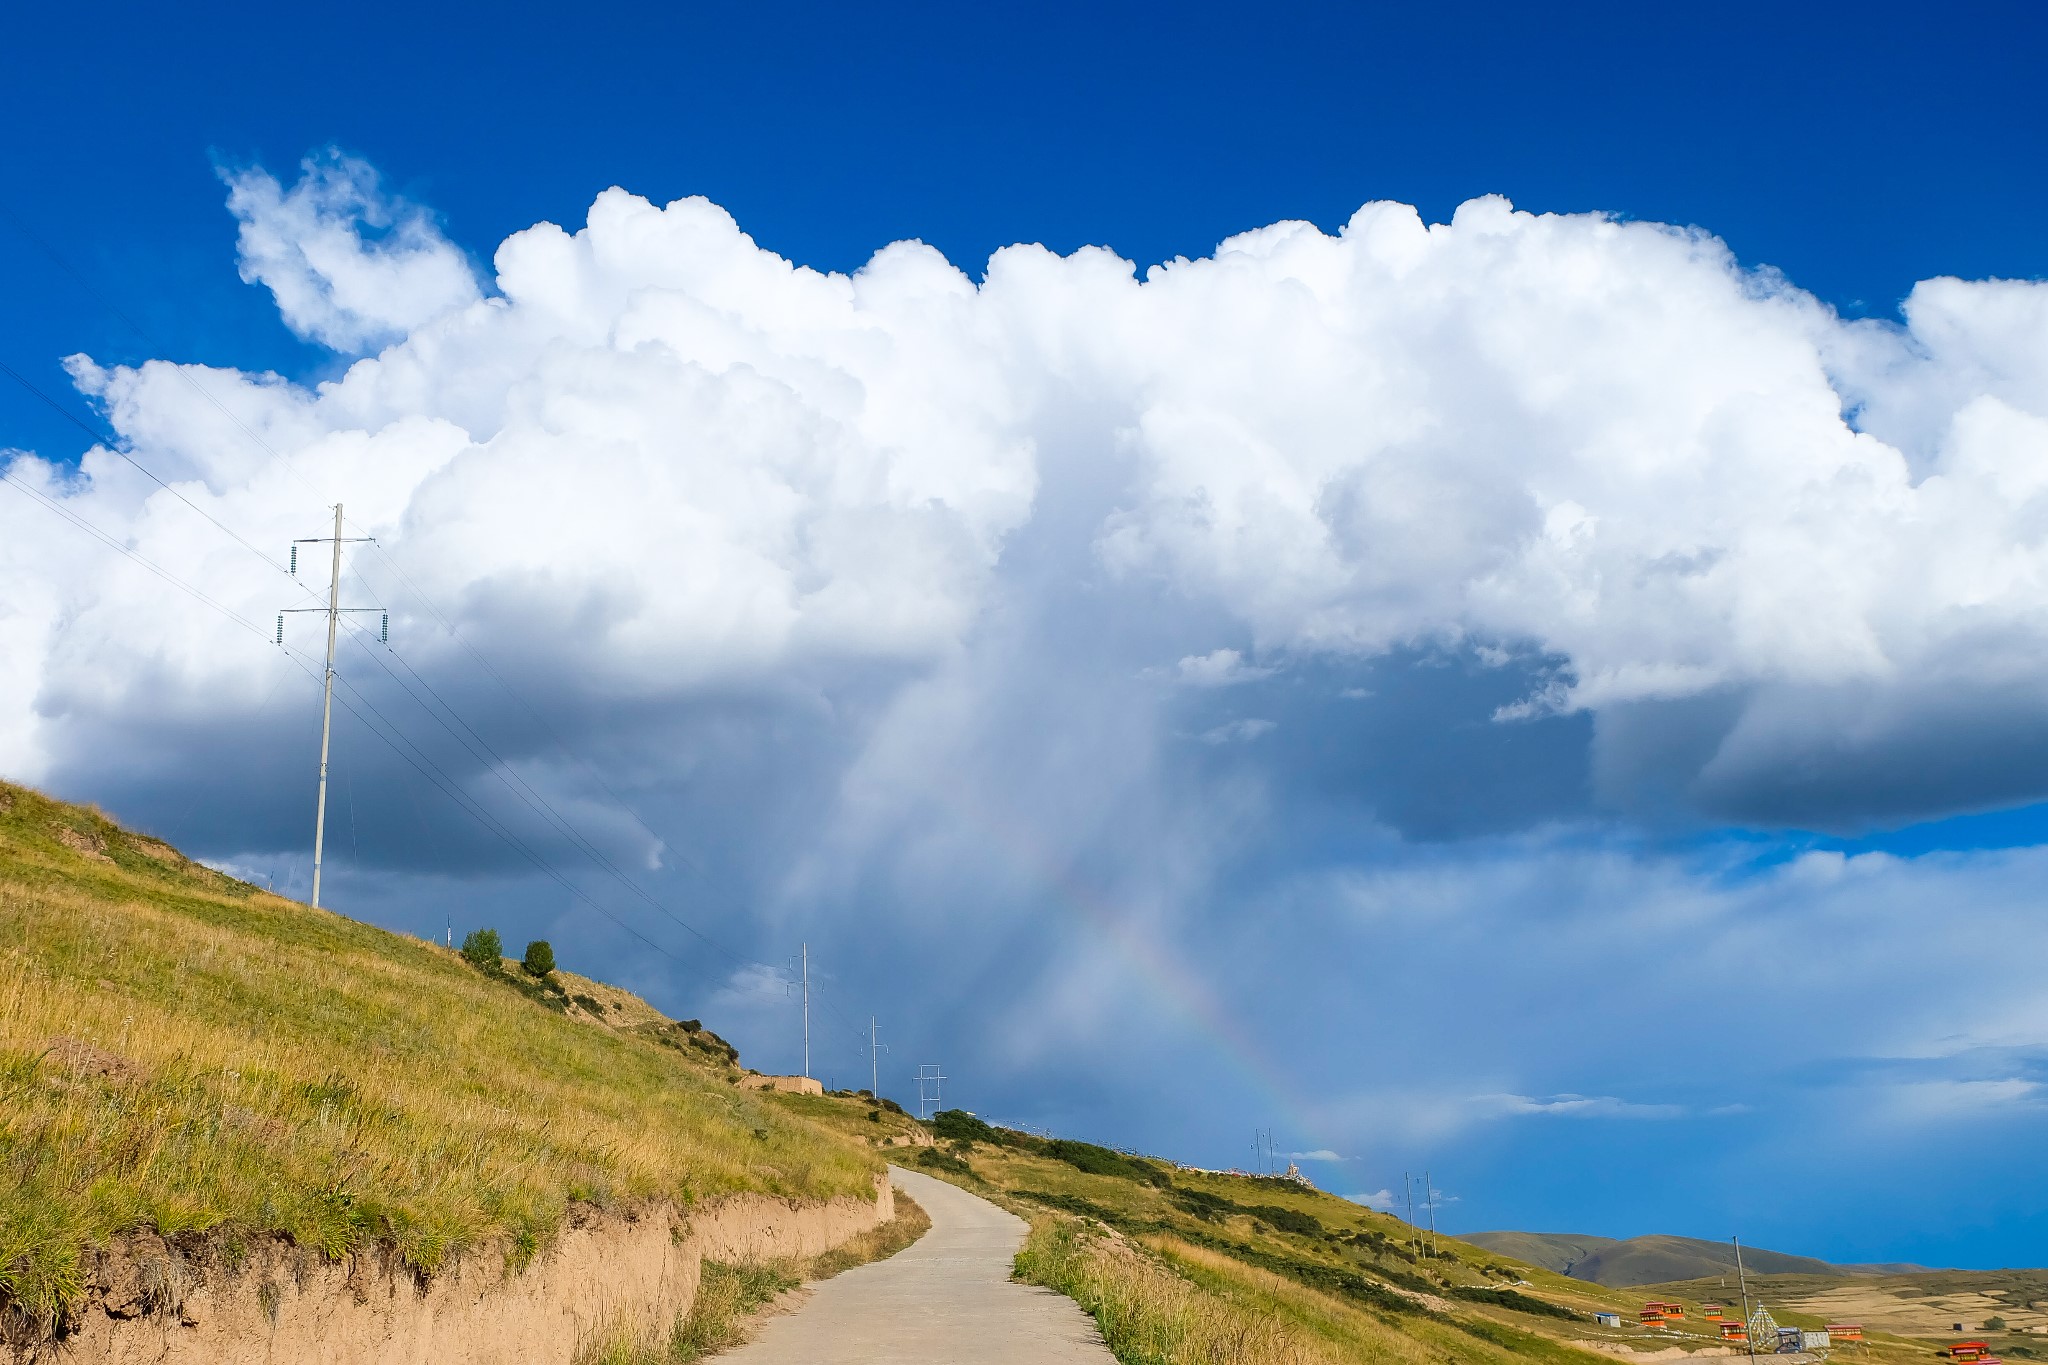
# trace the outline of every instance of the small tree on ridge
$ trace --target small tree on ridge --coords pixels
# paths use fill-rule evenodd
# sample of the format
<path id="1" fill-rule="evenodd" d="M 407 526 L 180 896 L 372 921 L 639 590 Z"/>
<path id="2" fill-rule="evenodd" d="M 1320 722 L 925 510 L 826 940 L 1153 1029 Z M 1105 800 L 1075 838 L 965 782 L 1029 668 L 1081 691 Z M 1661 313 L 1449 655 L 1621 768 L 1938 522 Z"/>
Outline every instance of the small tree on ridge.
<path id="1" fill-rule="evenodd" d="M 483 928 L 470 932 L 464 939 L 461 952 L 465 959 L 482 971 L 493 972 L 499 970 L 503 942 L 495 929 Z"/>
<path id="2" fill-rule="evenodd" d="M 532 977 L 544 979 L 556 969 L 555 956 L 550 943 L 543 940 L 535 940 L 527 945 L 522 961 L 522 969 Z"/>

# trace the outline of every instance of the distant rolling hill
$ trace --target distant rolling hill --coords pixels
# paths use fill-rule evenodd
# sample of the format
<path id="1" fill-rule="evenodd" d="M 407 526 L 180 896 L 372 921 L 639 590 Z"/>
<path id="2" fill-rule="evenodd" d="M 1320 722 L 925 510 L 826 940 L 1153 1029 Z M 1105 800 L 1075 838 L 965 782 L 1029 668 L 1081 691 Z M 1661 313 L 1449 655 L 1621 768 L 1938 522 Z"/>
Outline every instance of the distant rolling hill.
<path id="1" fill-rule="evenodd" d="M 1616 1288 L 1702 1279 L 1733 1273 L 1737 1264 L 1731 1243 L 1663 1235 L 1647 1235 L 1621 1240 L 1588 1235 L 1501 1231 L 1466 1234 L 1460 1240 L 1576 1278 Z M 1753 1274 L 1795 1274 L 1840 1277 L 1917 1272 L 1926 1268 L 1912 1265 L 1839 1266 L 1814 1258 L 1744 1247 L 1743 1264 Z"/>
<path id="2" fill-rule="evenodd" d="M 1470 1234 L 1460 1239 L 1497 1254 L 1506 1256 L 1566 1275 L 1574 1275 L 1574 1268 L 1598 1250 L 1617 1244 L 1617 1239 L 1589 1235 L 1496 1231 Z"/>

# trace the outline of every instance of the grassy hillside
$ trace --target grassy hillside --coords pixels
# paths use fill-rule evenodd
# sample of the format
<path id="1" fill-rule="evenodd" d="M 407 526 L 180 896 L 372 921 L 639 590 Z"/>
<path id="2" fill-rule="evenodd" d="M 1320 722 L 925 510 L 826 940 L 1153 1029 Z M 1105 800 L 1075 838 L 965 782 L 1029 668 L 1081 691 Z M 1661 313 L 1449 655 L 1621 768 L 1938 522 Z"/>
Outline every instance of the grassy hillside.
<path id="1" fill-rule="evenodd" d="M 1584 1280 L 1616 1287 L 1644 1286 L 1699 1280 L 1734 1274 L 1737 1267 L 1732 1243 L 1651 1234 L 1621 1240 L 1586 1235 L 1509 1232 L 1467 1233 L 1464 1241 Z M 1838 1277 L 1924 1272 L 1925 1266 L 1834 1265 L 1816 1258 L 1745 1247 L 1742 1259 L 1750 1274 Z"/>
<path id="2" fill-rule="evenodd" d="M 1112 1349 L 1125 1365 L 1320 1365 L 1337 1362 L 1492 1365 L 1534 1360 L 1559 1365 L 1590 1365 L 1634 1353 L 1727 1357 L 1716 1326 L 1700 1317 L 1701 1303 L 1721 1297 L 1715 1282 L 1659 1291 L 1693 1310 L 1682 1323 L 1645 1329 L 1635 1320 L 1646 1294 L 1582 1281 L 1456 1239 L 1442 1238 L 1433 1254 L 1398 1220 L 1285 1179 L 1196 1171 L 1083 1143 L 1030 1137 L 953 1113 L 931 1125 L 939 1145 L 914 1157 L 917 1166 L 1006 1205 L 1031 1220 L 1033 1231 L 1017 1266 L 1020 1277 L 1070 1295 L 1095 1315 Z M 1856 1354 L 1873 1365 L 1926 1365 L 1928 1346 L 1879 1331 Z M 1622 1326 L 1600 1326 L 1598 1312 L 1619 1313 Z M 1789 1313 L 1789 1324 L 1820 1325 Z"/>
<path id="3" fill-rule="evenodd" d="M 867 1193 L 882 1163 L 873 1148 L 738 1088 L 725 1045 L 620 993 L 574 977 L 539 986 L 513 972 L 483 973 L 442 948 L 278 898 L 189 862 L 166 845 L 120 828 L 96 812 L 0 783 L 0 1327 L 46 1335 L 81 1298 L 84 1250 L 130 1230 L 151 1230 L 196 1253 L 235 1259 L 257 1237 L 280 1236 L 333 1257 L 379 1246 L 422 1275 L 469 1251 L 526 1259 L 556 1235 L 572 1202 L 617 1205 L 665 1197 L 685 1204 L 738 1190 L 811 1198 Z"/>
<path id="4" fill-rule="evenodd" d="M 1572 1276 L 1612 1286 L 1636 1286 L 1736 1273 L 1736 1255 L 1732 1243 L 1651 1234 L 1617 1242 L 1597 1249 L 1573 1267 Z M 1823 1260 L 1753 1248 L 1743 1248 L 1742 1259 L 1749 1272 L 1761 1274 L 1845 1274 Z"/>
<path id="5" fill-rule="evenodd" d="M 944 1116 L 934 1127 L 942 1145 L 917 1157 L 918 1166 L 1005 1204 L 1033 1221 L 1033 1234 L 1019 1262 L 1020 1276 L 1070 1295 L 1094 1313 L 1118 1359 L 1138 1365 L 1179 1365 L 1224 1360 L 1250 1365 L 1349 1361 L 1478 1362 L 1549 1361 L 1559 1365 L 1594 1365 L 1593 1343 L 1619 1337 L 1593 1323 L 1591 1313 L 1623 1305 L 1621 1296 L 1445 1238 L 1433 1255 L 1397 1220 L 1291 1181 L 1189 1170 L 1087 1144 L 990 1129 L 964 1116 Z"/>

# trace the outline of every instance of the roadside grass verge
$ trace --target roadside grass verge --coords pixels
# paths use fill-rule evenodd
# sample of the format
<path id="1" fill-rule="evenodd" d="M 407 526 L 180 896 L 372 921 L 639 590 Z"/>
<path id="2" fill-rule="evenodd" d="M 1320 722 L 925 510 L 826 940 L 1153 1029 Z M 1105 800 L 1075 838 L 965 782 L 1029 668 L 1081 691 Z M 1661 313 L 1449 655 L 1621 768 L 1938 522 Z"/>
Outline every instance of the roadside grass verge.
<path id="1" fill-rule="evenodd" d="M 1346 1358 L 1289 1329 L 1251 1294 L 1232 1294 L 1202 1288 L 1161 1260 L 1092 1232 L 1067 1219 L 1050 1217 L 1037 1221 L 1016 1260 L 1016 1278 L 1067 1295 L 1094 1317 L 1106 1344 L 1122 1365 L 1337 1365 Z"/>
<path id="2" fill-rule="evenodd" d="M 932 1226 L 928 1214 L 900 1190 L 896 1196 L 896 1217 L 807 1262 L 779 1259 L 748 1266 L 704 1261 L 698 1291 L 689 1311 L 678 1319 L 665 1340 L 643 1341 L 626 1332 L 602 1333 L 578 1353 L 576 1365 L 686 1365 L 742 1344 L 750 1337 L 762 1310 L 787 1291 L 899 1253 L 920 1238 Z"/>
<path id="3" fill-rule="evenodd" d="M 1503 1365 L 1533 1361 L 1556 1365 L 1594 1365 L 1604 1359 L 1568 1343 L 1494 1321 L 1366 1308 L 1216 1249 L 1159 1236 L 1134 1242 L 1056 1214 L 1040 1215 L 1017 1261 L 1017 1278 L 1065 1293 L 1094 1317 L 1107 1345 L 1122 1365 L 1436 1365 L 1446 1360 Z"/>
<path id="4" fill-rule="evenodd" d="M 683 1205 L 742 1190 L 809 1199 L 871 1194 L 880 1157 L 728 1083 L 728 1072 L 656 1042 L 550 1011 L 437 946 L 284 900 L 197 865 L 97 813 L 0 782 L 0 1259 L 0 1314 L 13 1338 L 58 1336 L 86 1290 L 83 1251 L 127 1231 L 153 1230 L 190 1255 L 234 1260 L 259 1238 L 279 1237 L 332 1258 L 380 1247 L 411 1273 L 429 1276 L 460 1255 L 489 1249 L 515 1270 L 554 1239 L 572 1202 L 615 1208 L 664 1199 Z"/>

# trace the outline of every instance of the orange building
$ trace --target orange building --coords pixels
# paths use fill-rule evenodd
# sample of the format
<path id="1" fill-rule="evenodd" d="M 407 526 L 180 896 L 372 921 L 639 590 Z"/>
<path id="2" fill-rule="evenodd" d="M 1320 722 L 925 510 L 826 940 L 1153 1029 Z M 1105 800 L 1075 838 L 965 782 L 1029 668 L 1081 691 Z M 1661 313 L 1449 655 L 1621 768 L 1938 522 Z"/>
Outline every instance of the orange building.
<path id="1" fill-rule="evenodd" d="M 1639 1322 L 1645 1326 L 1663 1326 L 1666 1321 L 1666 1316 L 1661 1303 L 1656 1305 L 1646 1305 L 1639 1313 Z"/>
<path id="2" fill-rule="evenodd" d="M 1722 1305 L 1714 1303 L 1702 1304 L 1702 1315 L 1705 1320 L 1718 1322 L 1724 1318 L 1724 1310 Z"/>
<path id="3" fill-rule="evenodd" d="M 1825 1329 L 1833 1341 L 1864 1341 L 1864 1327 L 1860 1324 L 1842 1323 L 1844 1324 L 1828 1324 Z"/>
<path id="4" fill-rule="evenodd" d="M 1720 1336 L 1723 1341 L 1747 1341 L 1747 1333 L 1745 1324 L 1739 1321 L 1723 1319 L 1719 1324 Z"/>
<path id="5" fill-rule="evenodd" d="M 1960 1362 L 1982 1362 L 1989 1354 L 1988 1344 L 1982 1341 L 1964 1341 L 1953 1344 L 1948 1351 L 1948 1355 L 1954 1360 Z"/>

